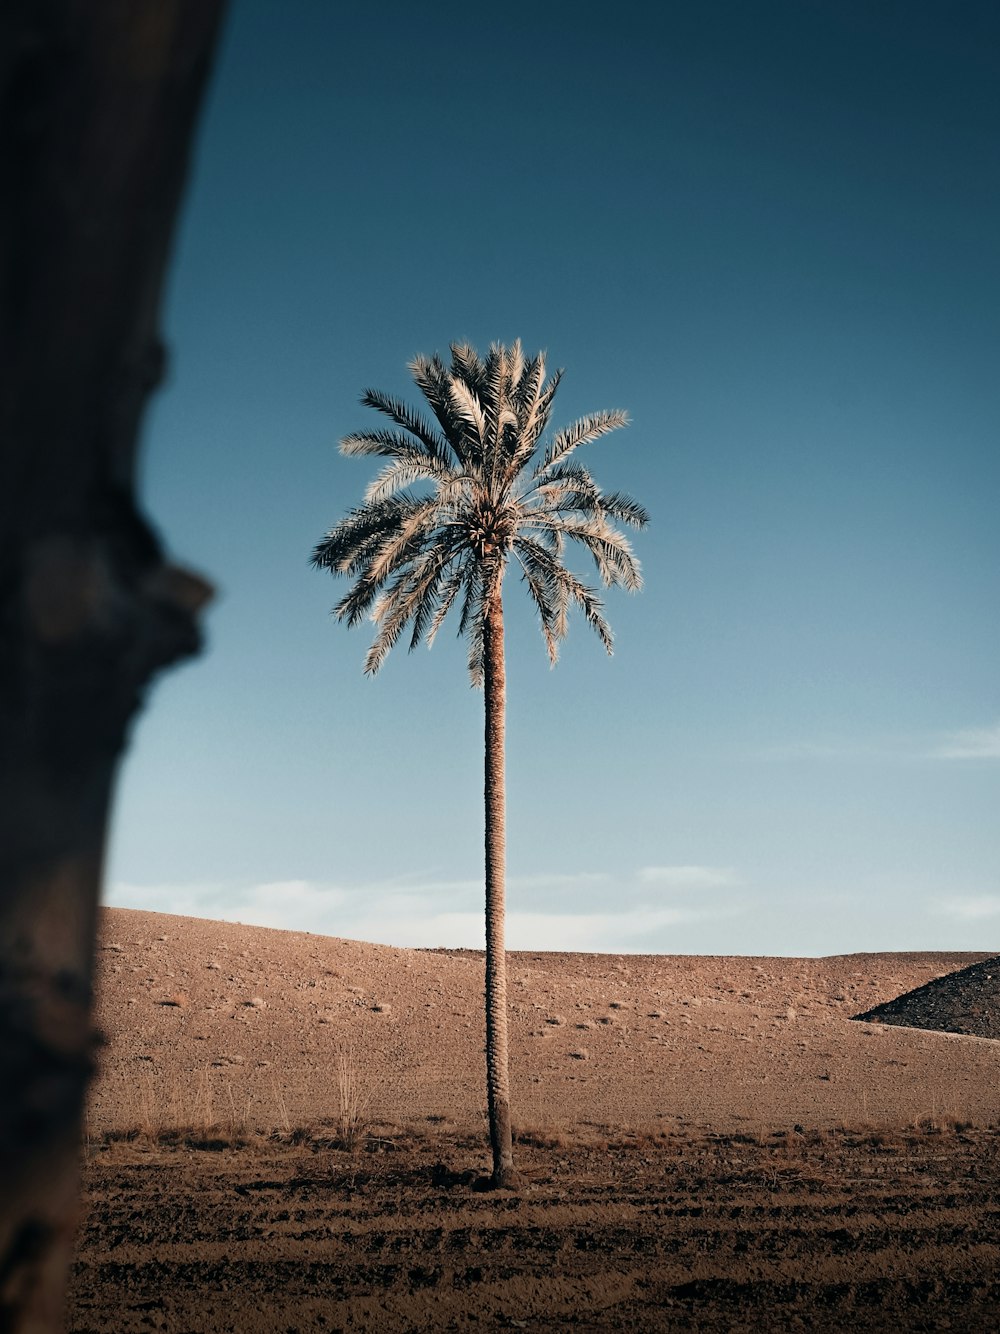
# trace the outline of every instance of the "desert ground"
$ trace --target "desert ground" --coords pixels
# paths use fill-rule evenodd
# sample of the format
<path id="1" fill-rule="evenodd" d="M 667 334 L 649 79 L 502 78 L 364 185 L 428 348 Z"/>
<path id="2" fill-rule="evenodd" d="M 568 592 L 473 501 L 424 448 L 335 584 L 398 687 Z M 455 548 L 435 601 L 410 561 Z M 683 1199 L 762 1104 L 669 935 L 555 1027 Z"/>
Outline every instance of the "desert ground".
<path id="1" fill-rule="evenodd" d="M 497 1329 L 670 1330 L 993 1330 L 1000 1327 L 1000 1112 L 997 1107 L 1000 1044 L 993 1038 L 994 978 L 988 953 L 859 954 L 816 959 L 511 953 L 509 957 L 513 1104 L 522 1187 L 517 1193 L 480 1190 L 488 1162 L 484 1117 L 482 959 L 476 952 L 405 950 L 325 937 L 118 909 L 103 912 L 98 999 L 101 1045 L 83 1147 L 84 1198 L 67 1322 L 69 1331 L 252 1331 Z M 914 999 L 876 1009 L 924 986 Z"/>

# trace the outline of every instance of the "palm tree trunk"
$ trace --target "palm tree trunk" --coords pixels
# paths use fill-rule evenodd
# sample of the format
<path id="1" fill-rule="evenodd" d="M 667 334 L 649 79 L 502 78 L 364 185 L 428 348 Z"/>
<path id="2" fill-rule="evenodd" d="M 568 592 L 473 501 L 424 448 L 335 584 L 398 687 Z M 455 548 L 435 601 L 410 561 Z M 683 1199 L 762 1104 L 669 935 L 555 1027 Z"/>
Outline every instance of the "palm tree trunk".
<path id="1" fill-rule="evenodd" d="M 516 1183 L 512 1151 L 508 1059 L 508 1023 L 506 993 L 505 911 L 505 717 L 506 693 L 502 596 L 502 567 L 498 567 L 488 594 L 484 628 L 485 763 L 486 994 L 486 1056 L 489 1123 L 493 1160 L 492 1186 L 509 1187 Z"/>

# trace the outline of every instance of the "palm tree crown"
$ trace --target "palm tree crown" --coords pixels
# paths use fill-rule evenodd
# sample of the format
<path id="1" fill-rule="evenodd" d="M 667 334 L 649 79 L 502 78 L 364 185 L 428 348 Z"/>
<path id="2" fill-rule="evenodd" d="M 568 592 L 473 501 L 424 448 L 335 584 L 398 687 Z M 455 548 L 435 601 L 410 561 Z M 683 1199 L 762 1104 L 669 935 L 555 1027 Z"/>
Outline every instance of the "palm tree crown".
<path id="1" fill-rule="evenodd" d="M 367 488 L 363 505 L 351 511 L 314 549 L 313 564 L 355 580 L 333 613 L 353 627 L 369 614 L 377 629 L 364 668 L 373 675 L 408 626 L 411 650 L 424 640 L 430 645 L 452 606 L 460 605 L 459 631 L 468 637 L 470 674 L 475 685 L 483 683 L 484 624 L 490 599 L 508 564 L 515 561 L 536 607 L 550 660 L 555 663 L 571 605 L 577 604 L 610 653 L 612 638 L 597 591 L 579 580 L 563 562 L 568 538 L 582 545 L 593 557 L 603 585 L 641 588 L 639 564 L 617 522 L 640 528 L 648 522 L 645 510 L 624 493 L 602 493 L 587 470 L 573 457 L 577 448 L 627 424 L 627 413 L 615 410 L 586 416 L 544 442 L 560 371 L 547 378 L 543 353 L 527 359 L 518 340 L 510 348 L 494 343 L 485 359 L 467 344 L 452 344 L 450 368 L 437 356 L 415 358 L 409 368 L 433 415 L 433 423 L 389 395 L 368 389 L 360 401 L 392 420 L 394 428 L 349 434 L 341 443 L 342 454 L 383 456 L 388 462 Z"/>

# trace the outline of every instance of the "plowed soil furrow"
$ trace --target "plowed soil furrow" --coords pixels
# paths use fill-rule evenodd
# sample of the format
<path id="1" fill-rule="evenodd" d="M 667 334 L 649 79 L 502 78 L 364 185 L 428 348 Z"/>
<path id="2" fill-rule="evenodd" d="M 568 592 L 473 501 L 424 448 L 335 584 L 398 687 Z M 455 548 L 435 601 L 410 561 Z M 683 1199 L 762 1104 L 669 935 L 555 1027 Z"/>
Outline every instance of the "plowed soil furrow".
<path id="1" fill-rule="evenodd" d="M 74 1275 L 69 1331 L 169 1331 L 173 1334 L 275 1331 L 491 1329 L 580 1330 L 958 1330 L 976 1334 L 1000 1327 L 1000 1211 L 997 1207 L 997 1135 L 978 1132 L 899 1136 L 896 1145 L 841 1133 L 798 1148 L 792 1165 L 782 1143 L 742 1143 L 721 1153 L 707 1136 L 622 1148 L 520 1146 L 526 1184 L 519 1195 L 482 1193 L 474 1187 L 479 1155 L 467 1142 L 415 1142 L 391 1154 L 334 1152 L 318 1146 L 269 1144 L 220 1153 L 114 1144 L 93 1152 L 85 1168 L 86 1210 Z"/>

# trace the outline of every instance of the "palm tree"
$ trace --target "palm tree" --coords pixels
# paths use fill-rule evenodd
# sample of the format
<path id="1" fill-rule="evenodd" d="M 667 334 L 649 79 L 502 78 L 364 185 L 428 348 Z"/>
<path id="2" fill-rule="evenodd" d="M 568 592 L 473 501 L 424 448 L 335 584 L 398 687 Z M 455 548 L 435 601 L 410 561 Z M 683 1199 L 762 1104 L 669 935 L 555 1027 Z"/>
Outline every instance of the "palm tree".
<path id="1" fill-rule="evenodd" d="M 509 348 L 495 343 L 484 360 L 469 344 L 452 344 L 450 369 L 438 356 L 415 358 L 409 368 L 433 415 L 433 423 L 385 393 L 367 389 L 360 401 L 390 419 L 394 428 L 350 434 L 340 444 L 344 455 L 376 455 L 389 460 L 367 489 L 363 505 L 351 511 L 314 549 L 313 564 L 354 581 L 333 612 L 351 627 L 369 615 L 377 630 L 364 667 L 373 676 L 408 626 L 411 652 L 422 640 L 431 645 L 451 607 L 459 604 L 459 633 L 467 638 L 472 683 L 485 689 L 486 1054 L 489 1119 L 495 1187 L 515 1183 L 510 1112 L 504 930 L 505 898 L 505 672 L 502 585 L 508 566 L 517 566 L 537 609 L 550 661 L 555 663 L 571 606 L 577 605 L 610 654 L 613 640 L 597 592 L 579 580 L 562 561 L 568 538 L 578 542 L 592 555 L 603 584 L 635 591 L 642 587 L 638 563 L 615 520 L 640 528 L 648 521 L 644 509 L 622 493 L 604 494 L 573 456 L 577 448 L 627 424 L 627 413 L 614 411 L 586 416 L 543 443 L 561 370 L 546 379 L 544 355 L 525 358 L 519 341 Z"/>

